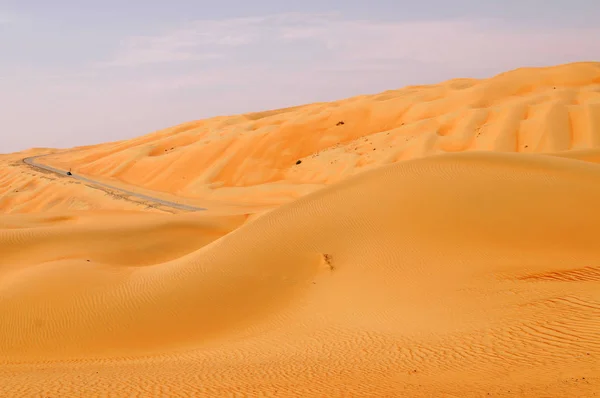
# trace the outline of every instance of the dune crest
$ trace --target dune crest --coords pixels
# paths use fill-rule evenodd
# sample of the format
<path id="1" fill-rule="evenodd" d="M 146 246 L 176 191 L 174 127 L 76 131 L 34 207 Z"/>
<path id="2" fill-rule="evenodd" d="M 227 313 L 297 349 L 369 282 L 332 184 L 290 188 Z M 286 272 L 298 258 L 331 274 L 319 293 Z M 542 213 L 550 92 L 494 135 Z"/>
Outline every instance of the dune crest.
<path id="1" fill-rule="evenodd" d="M 105 210 L 36 212 L 0 216 L 0 396 L 261 396 L 310 397 L 375 396 L 446 397 L 514 396 L 593 397 L 600 389 L 600 246 L 596 243 L 600 225 L 600 152 L 593 129 L 600 100 L 600 65 L 587 63 L 544 69 L 519 69 L 484 81 L 462 79 L 349 100 L 197 122 L 132 140 L 51 154 L 44 160 L 58 168 L 67 164 L 85 175 L 168 195 L 188 195 L 206 201 L 229 197 L 227 204 L 206 212 L 170 214 L 160 209 L 121 208 L 108 196 Z M 403 122 L 419 133 L 413 146 L 399 144 L 404 157 L 381 155 L 380 143 L 404 140 Z M 263 127 L 234 136 L 233 129 L 217 140 L 211 123 L 234 126 L 269 120 Z M 312 115 L 323 126 L 343 118 L 344 124 L 318 131 L 317 124 L 301 138 L 298 118 Z M 558 106 L 544 102 L 523 121 L 518 105 L 548 97 L 564 101 Z M 564 125 L 553 125 L 553 112 L 567 112 L 570 117 L 581 110 L 586 116 Z M 377 149 L 348 161 L 347 152 L 359 144 L 363 147 L 377 143 Z M 460 135 L 471 144 L 455 151 L 441 145 Z M 47 188 L 66 191 L 67 178 L 56 178 Z M 5 175 L 27 169 L 6 159 Z M 478 125 L 497 133 L 478 140 Z M 203 133 L 215 140 L 211 145 L 197 144 Z M 345 170 L 332 178 L 330 161 Z M 402 102 L 412 103 L 410 110 L 396 112 Z M 178 156 L 166 154 L 176 140 Z M 428 125 L 436 126 L 435 134 L 426 133 Z M 364 137 L 354 126 L 363 123 Z M 324 147 L 336 140 L 347 144 Z"/>
<path id="2" fill-rule="evenodd" d="M 66 170 L 70 168 L 80 174 L 192 199 L 210 199 L 248 203 L 280 204 L 368 169 L 395 162 L 442 153 L 478 150 L 508 152 L 555 152 L 573 149 L 594 148 L 600 146 L 600 63 L 575 63 L 543 68 L 522 68 L 485 79 L 457 79 L 426 86 L 415 86 L 328 103 L 320 103 L 285 109 L 191 122 L 132 140 L 98 145 L 45 157 L 43 162 Z"/>

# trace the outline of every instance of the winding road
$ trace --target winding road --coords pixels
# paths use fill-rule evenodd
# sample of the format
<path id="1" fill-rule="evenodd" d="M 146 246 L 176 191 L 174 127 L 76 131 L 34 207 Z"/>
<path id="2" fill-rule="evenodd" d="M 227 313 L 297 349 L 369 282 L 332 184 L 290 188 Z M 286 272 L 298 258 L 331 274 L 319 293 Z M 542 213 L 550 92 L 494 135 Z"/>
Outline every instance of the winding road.
<path id="1" fill-rule="evenodd" d="M 39 156 L 28 157 L 23 159 L 24 163 L 30 166 L 51 172 L 59 175 L 63 177 L 69 177 L 83 182 L 101 187 L 147 201 L 176 209 L 188 211 L 203 211 L 207 209 L 164 200 L 159 198 L 149 196 L 138 193 L 120 188 L 94 180 L 82 176 L 74 175 L 70 175 L 65 171 L 57 169 L 53 167 L 37 163 L 35 159 L 48 155 L 37 155 Z"/>

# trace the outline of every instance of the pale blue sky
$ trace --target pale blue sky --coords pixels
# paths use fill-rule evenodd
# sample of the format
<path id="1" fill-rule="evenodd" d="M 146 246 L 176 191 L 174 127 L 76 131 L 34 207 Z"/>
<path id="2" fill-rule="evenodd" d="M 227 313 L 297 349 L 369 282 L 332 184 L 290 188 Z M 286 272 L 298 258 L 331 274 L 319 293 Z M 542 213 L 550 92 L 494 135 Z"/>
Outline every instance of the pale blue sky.
<path id="1" fill-rule="evenodd" d="M 401 87 L 408 84 L 427 84 L 455 77 L 485 77 L 520 66 L 541 66 L 577 61 L 594 61 L 600 59 L 600 0 L 509 0 L 497 1 L 453 0 L 370 0 L 306 0 L 295 3 L 272 0 L 162 1 L 0 0 L 0 153 L 41 146 L 66 147 L 128 138 L 194 119 L 329 100 Z"/>

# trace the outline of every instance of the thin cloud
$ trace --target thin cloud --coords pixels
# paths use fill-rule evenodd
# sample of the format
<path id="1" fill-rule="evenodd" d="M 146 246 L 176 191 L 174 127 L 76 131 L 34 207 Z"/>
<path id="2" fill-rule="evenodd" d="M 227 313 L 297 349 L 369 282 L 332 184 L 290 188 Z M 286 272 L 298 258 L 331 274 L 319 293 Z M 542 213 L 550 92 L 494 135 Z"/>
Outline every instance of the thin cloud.
<path id="1" fill-rule="evenodd" d="M 251 43 L 256 40 L 255 34 L 257 30 L 252 28 L 261 24 L 266 19 L 262 18 L 238 18 L 222 21 L 197 21 L 182 29 L 177 29 L 158 36 L 138 36 L 128 38 L 122 42 L 114 59 L 104 64 L 110 66 L 140 66 L 145 64 L 178 62 L 187 61 L 198 61 L 221 58 L 228 50 Z"/>
<path id="2" fill-rule="evenodd" d="M 111 61 L 97 64 L 100 67 L 136 67 L 151 64 L 197 61 L 220 59 L 223 55 L 216 53 L 198 53 L 181 51 L 177 51 L 170 49 L 146 48 L 148 49 L 138 49 L 133 51 L 125 52 Z"/>
<path id="3" fill-rule="evenodd" d="M 220 20 L 203 20 L 195 21 L 182 28 L 177 29 L 155 36 L 136 36 L 125 39 L 120 45 L 115 57 L 104 64 L 114 66 L 138 66 L 151 63 L 169 63 L 185 61 L 213 59 L 224 57 L 230 55 L 241 47 L 265 44 L 274 39 L 282 39 L 286 36 L 288 30 L 296 28 L 305 29 L 307 25 L 322 24 L 326 19 L 327 14 L 282 14 L 262 17 L 235 18 Z"/>
<path id="4" fill-rule="evenodd" d="M 520 64 L 557 63 L 590 58 L 600 53 L 600 41 L 592 39 L 600 36 L 600 28 L 586 29 L 569 28 L 559 29 L 550 26 L 544 29 L 518 30 L 497 20 L 469 20 L 394 22 L 345 19 L 337 14 L 284 14 L 262 17 L 198 21 L 158 36 L 133 37 L 124 41 L 110 65 L 137 66 L 153 63 L 171 63 L 216 60 L 249 62 L 255 64 L 283 63 L 285 67 L 293 68 L 292 61 L 297 60 L 296 65 L 320 69 L 348 68 L 349 61 L 359 70 L 370 65 L 375 69 L 388 68 L 392 60 L 421 62 L 435 64 L 441 63 L 458 68 L 472 63 L 482 67 L 508 67 Z"/>
<path id="5" fill-rule="evenodd" d="M 0 10 L 0 26 L 5 26 L 16 25 L 25 20 L 23 16 L 12 12 Z"/>

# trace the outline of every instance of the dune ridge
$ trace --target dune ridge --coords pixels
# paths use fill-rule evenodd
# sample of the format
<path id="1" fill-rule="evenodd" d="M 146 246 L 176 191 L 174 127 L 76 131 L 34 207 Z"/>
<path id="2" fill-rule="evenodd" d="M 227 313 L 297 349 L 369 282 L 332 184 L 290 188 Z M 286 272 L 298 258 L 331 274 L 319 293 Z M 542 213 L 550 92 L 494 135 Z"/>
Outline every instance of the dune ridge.
<path id="1" fill-rule="evenodd" d="M 596 148 L 600 142 L 600 63 L 575 63 L 543 68 L 524 68 L 504 73 L 488 79 L 456 79 L 429 86 L 414 86 L 332 102 L 230 117 L 221 117 L 188 123 L 133 140 L 99 145 L 47 157 L 43 161 L 50 165 L 65 169 L 71 168 L 79 174 L 123 183 L 192 199 L 240 200 L 277 205 L 371 168 L 404 160 L 441 153 L 475 150 L 510 152 L 555 152 L 573 149 Z"/>
<path id="2" fill-rule="evenodd" d="M 104 210 L 74 211 L 70 208 L 34 206 L 29 214 L 3 214 L 0 223 L 0 396 L 120 396 L 443 397 L 519 396 L 590 397 L 600 394 L 600 245 L 596 244 L 600 225 L 600 151 L 594 129 L 600 95 L 600 66 L 588 63 L 508 72 L 486 81 L 459 79 L 433 86 L 407 88 L 378 96 L 412 96 L 411 112 L 422 130 L 418 145 L 402 147 L 406 158 L 381 155 L 377 136 L 401 138 L 406 112 L 384 131 L 351 112 L 329 116 L 328 123 L 344 117 L 337 140 L 358 139 L 379 146 L 368 153 L 373 162 L 361 166 L 330 154 L 354 148 L 355 143 L 304 156 L 299 166 L 294 159 L 333 141 L 316 128 L 295 141 L 283 118 L 333 105 L 317 104 L 258 114 L 194 122 L 137 139 L 49 154 L 45 161 L 56 167 L 69 165 L 83 174 L 172 195 L 197 195 L 197 201 L 214 201 L 215 211 L 172 214 L 126 206 L 107 198 Z M 428 135 L 426 124 L 436 125 L 449 113 L 472 140 L 482 122 L 477 109 L 464 113 L 463 106 L 508 104 L 506 112 L 516 117 L 521 141 L 527 128 L 538 135 L 514 147 L 515 131 L 502 118 L 491 147 L 472 145 L 456 151 L 442 149 L 441 141 L 458 133 Z M 222 126 L 281 117 L 281 130 L 223 134 L 222 151 L 206 145 L 206 159 L 192 148 L 202 126 L 217 122 Z M 547 95 L 554 88 L 586 104 L 551 106 L 525 120 L 512 102 Z M 570 106 L 568 114 L 585 108 L 587 122 L 553 125 L 552 109 Z M 371 97 L 339 101 L 341 108 L 353 103 L 355 112 L 386 113 Z M 154 163 L 170 138 L 182 145 L 180 156 Z M 336 160 L 347 171 L 325 178 L 328 172 L 319 168 Z M 65 178 L 46 185 L 67 194 Z M 346 126 L 362 120 L 366 138 Z M 290 153 L 269 146 L 288 138 Z M 438 99 L 441 90 L 465 92 L 462 104 L 457 93 Z M 14 164 L 4 175 L 12 175 L 26 166 Z M 71 190 L 89 203 L 86 190 Z M 194 181 L 188 185 L 173 180 L 178 176 Z M 228 198 L 227 206 L 218 207 L 218 197 Z M 152 170 L 141 178 L 144 167 Z"/>

